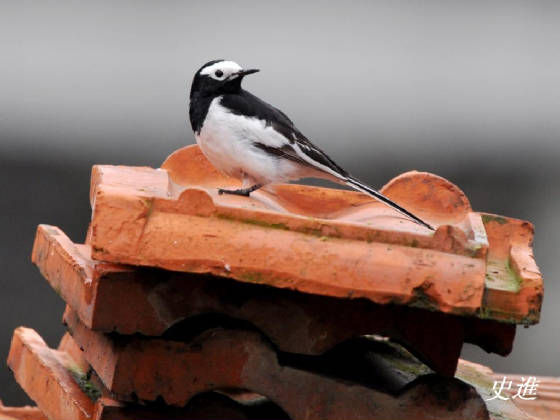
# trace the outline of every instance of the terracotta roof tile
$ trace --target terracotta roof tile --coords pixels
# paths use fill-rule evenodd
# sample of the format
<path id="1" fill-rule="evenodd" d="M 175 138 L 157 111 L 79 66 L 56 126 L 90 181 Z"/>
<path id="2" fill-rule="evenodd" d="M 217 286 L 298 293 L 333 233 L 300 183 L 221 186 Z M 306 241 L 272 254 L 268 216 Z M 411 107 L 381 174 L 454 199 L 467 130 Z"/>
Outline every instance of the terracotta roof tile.
<path id="1" fill-rule="evenodd" d="M 75 314 L 67 310 L 65 316 L 69 330 L 78 344 L 85 349 L 84 355 L 109 389 L 120 396 L 136 395 L 141 400 L 153 401 L 160 395 L 167 404 L 181 406 L 194 395 L 213 389 L 247 389 L 268 397 L 282 407 L 291 418 L 305 419 L 318 418 L 332 419 L 347 418 L 424 418 L 428 410 L 431 418 L 487 418 L 486 406 L 474 389 L 455 379 L 428 376 L 409 385 L 395 396 L 358 383 L 315 372 L 293 364 L 275 353 L 274 348 L 256 332 L 239 330 L 213 329 L 205 331 L 187 343 L 154 338 L 122 337 L 91 331 L 83 326 Z M 446 397 L 438 396 L 434 389 L 446 388 Z"/>
<path id="2" fill-rule="evenodd" d="M 542 276 L 532 254 L 532 246 L 534 231 L 533 225 L 528 222 L 485 213 L 481 213 L 490 246 L 487 259 L 486 280 L 486 287 L 484 297 L 483 315 L 490 318 L 526 324 L 533 324 L 539 321 L 544 290 Z"/>
<path id="3" fill-rule="evenodd" d="M 138 342 L 155 340 L 135 338 L 136 343 L 125 340 L 125 352 L 140 354 L 138 365 L 149 359 L 152 368 L 164 366 L 163 359 L 145 358 L 155 351 L 172 351 L 175 362 L 191 353 L 191 357 L 206 351 L 213 341 L 217 340 L 220 356 L 231 353 L 230 363 L 239 360 L 248 361 L 258 355 L 257 365 L 262 367 L 262 362 L 269 363 L 264 370 L 273 376 L 266 375 L 272 382 L 260 380 L 260 384 L 275 395 L 278 400 L 292 412 L 292 418 L 309 418 L 300 414 L 303 407 L 312 418 L 339 418 L 343 413 L 359 414 L 368 407 L 367 401 L 375 400 L 391 411 L 382 413 L 383 418 L 423 417 L 428 412 L 432 418 L 486 418 L 487 411 L 490 419 L 524 420 L 556 418 L 558 413 L 557 400 L 559 381 L 555 378 L 539 378 L 543 386 L 539 391 L 539 399 L 534 401 L 491 400 L 493 380 L 500 380 L 502 375 L 494 374 L 488 367 L 461 360 L 456 377 L 475 388 L 478 396 L 457 381 L 441 378 L 434 382 L 415 379 L 430 372 L 419 368 L 418 362 L 401 353 L 381 357 L 376 363 L 375 372 L 380 375 L 386 366 L 395 366 L 396 370 L 403 369 L 399 375 L 401 383 L 409 390 L 404 393 L 398 392 L 398 408 L 391 408 L 395 398 L 367 388 L 368 396 L 361 396 L 361 385 L 351 384 L 351 396 L 346 395 L 345 380 L 333 387 L 334 380 L 299 371 L 287 366 L 274 372 L 270 370 L 276 357 L 267 360 L 266 350 L 258 356 L 259 348 L 244 332 L 229 335 L 230 345 L 240 338 L 244 345 L 244 351 L 238 351 L 236 346 L 222 346 L 218 342 L 228 340 L 228 335 L 215 331 L 199 343 L 202 347 L 184 345 L 185 352 L 174 352 L 172 343 L 145 351 L 145 345 Z M 14 333 L 8 362 L 18 382 L 50 418 L 63 419 L 181 419 L 204 418 L 211 412 L 221 418 L 246 418 L 246 408 L 210 395 L 193 406 L 192 401 L 185 409 L 161 408 L 154 409 L 114 400 L 105 388 L 99 391 L 103 396 L 93 402 L 76 381 L 76 366 L 84 365 L 79 348 L 69 336 L 64 338 L 58 351 L 50 350 L 35 331 L 20 327 Z M 140 381 L 139 366 L 134 366 L 128 376 L 146 390 L 155 378 L 152 374 Z M 201 364 L 191 364 L 188 375 L 199 375 L 207 380 L 215 369 L 205 369 L 204 356 Z M 7 418 L 28 419 L 29 409 L 38 414 L 35 408 L 25 409 L 25 414 L 18 408 L 3 407 L 5 414 L 16 414 Z M 166 374 L 173 374 L 171 370 L 159 370 L 158 387 L 166 383 Z M 380 414 L 379 406 L 372 406 L 366 418 Z M 243 380 L 249 385 L 252 373 L 245 371 Z M 443 387 L 447 390 L 435 398 L 434 390 Z M 85 329 L 77 334 L 103 335 Z M 126 358 L 121 347 L 118 354 L 124 364 Z M 318 401 L 317 396 L 326 397 L 328 401 Z M 218 371 L 218 376 L 223 380 L 226 376 Z M 293 381 L 275 381 L 292 377 Z M 96 340 L 90 349 L 95 353 Z M 101 383 L 97 382 L 96 388 L 104 388 Z M 85 348 L 84 356 L 88 357 L 89 351 Z M 249 400 L 254 401 L 254 396 L 248 395 Z M 175 372 L 182 365 L 175 365 Z M 236 371 L 228 367 L 226 372 Z M 239 402 L 245 398 L 240 394 Z M 435 378 L 428 374 L 425 378 Z M 115 352 L 110 357 L 118 356 Z"/>
<path id="4" fill-rule="evenodd" d="M 93 412 L 94 402 L 84 394 L 74 379 L 73 375 L 74 369 L 74 362 L 64 353 L 50 350 L 38 334 L 30 329 L 19 327 L 14 333 L 8 358 L 8 365 L 13 372 L 16 379 L 30 397 L 36 402 L 43 413 L 49 418 L 64 419 L 90 419 Z"/>
<path id="5" fill-rule="evenodd" d="M 456 186 L 435 175 L 413 172 L 396 177 L 382 191 L 439 228 L 434 233 L 399 216 L 386 206 L 354 192 L 296 185 L 278 185 L 273 192 L 258 192 L 250 198 L 217 194 L 216 187 L 235 184 L 235 180 L 223 177 L 206 161 L 195 145 L 180 150 L 171 155 L 160 170 L 117 166 L 95 166 L 92 175 L 91 198 L 93 213 L 90 235 L 93 259 L 156 267 L 177 271 L 209 273 L 238 280 L 336 297 L 366 298 L 374 302 L 405 304 L 459 314 L 471 314 L 514 322 L 533 323 L 539 320 L 542 280 L 531 255 L 530 243 L 517 242 L 508 255 L 492 252 L 493 258 L 487 265 L 488 242 L 485 228 L 493 224 L 490 216 L 473 212 L 465 196 Z M 505 239 L 503 229 L 495 229 L 495 242 L 502 246 L 519 230 L 532 237 L 526 226 L 500 216 L 500 225 L 505 221 L 510 236 Z M 511 300 L 517 303 L 509 310 Z"/>
<path id="6" fill-rule="evenodd" d="M 504 355 L 511 351 L 515 329 L 513 325 L 460 317 L 414 308 L 391 305 L 379 305 L 363 300 L 337 299 L 300 293 L 195 274 L 166 272 L 161 270 L 148 270 L 90 260 L 90 246 L 73 244 L 61 230 L 53 226 L 39 225 L 31 258 L 52 286 L 78 315 L 87 328 L 108 332 L 116 331 L 122 334 L 168 335 L 180 328 L 184 328 L 204 315 L 222 314 L 236 320 L 243 320 L 260 330 L 282 351 L 303 354 L 320 354 L 350 338 L 368 334 L 384 335 L 401 342 L 439 373 L 453 376 L 464 340 L 479 345 L 486 350 Z M 435 345 L 431 337 L 446 336 Z"/>
<path id="7" fill-rule="evenodd" d="M 117 420 L 121 419 L 184 420 L 206 418 L 221 418 L 242 419 L 255 418 L 255 414 L 271 411 L 266 406 L 255 404 L 254 397 L 241 395 L 239 400 L 247 399 L 248 403 L 244 405 L 228 397 L 217 394 L 209 394 L 198 396 L 184 408 L 139 405 L 113 399 L 100 382 L 95 382 L 95 371 L 87 382 L 83 379 L 80 386 L 76 380 L 76 375 L 83 377 L 85 373 L 76 368 L 85 362 L 79 353 L 69 354 L 64 349 L 74 352 L 77 346 L 68 335 L 63 339 L 60 350 L 51 350 L 34 330 L 19 327 L 14 333 L 9 358 L 9 364 L 18 382 L 28 394 L 44 411 L 50 419 L 71 420 Z M 0 419 L 36 420 L 47 419 L 36 407 L 14 408 L 0 406 Z M 101 396 L 92 400 L 94 388 Z"/>

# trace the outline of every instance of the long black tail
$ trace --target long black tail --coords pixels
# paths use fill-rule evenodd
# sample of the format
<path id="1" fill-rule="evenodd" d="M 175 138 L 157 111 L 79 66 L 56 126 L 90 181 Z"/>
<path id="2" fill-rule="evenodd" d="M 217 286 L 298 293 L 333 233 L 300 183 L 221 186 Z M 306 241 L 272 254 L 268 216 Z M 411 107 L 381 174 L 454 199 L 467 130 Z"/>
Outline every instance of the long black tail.
<path id="1" fill-rule="evenodd" d="M 426 227 L 431 230 L 434 230 L 434 228 L 413 214 L 389 199 L 380 193 L 356 179 L 350 176 L 345 178 L 346 184 L 355 189 L 369 195 L 378 200 L 384 203 L 390 207 L 396 210 L 418 224 Z"/>

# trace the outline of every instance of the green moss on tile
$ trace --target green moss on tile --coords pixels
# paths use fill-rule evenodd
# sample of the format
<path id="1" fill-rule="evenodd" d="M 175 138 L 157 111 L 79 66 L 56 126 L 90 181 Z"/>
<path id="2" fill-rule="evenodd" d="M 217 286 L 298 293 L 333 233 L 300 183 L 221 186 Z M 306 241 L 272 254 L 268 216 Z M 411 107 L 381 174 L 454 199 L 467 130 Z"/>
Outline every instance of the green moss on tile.
<path id="1" fill-rule="evenodd" d="M 477 311 L 476 313 L 478 318 L 485 319 L 492 319 L 492 312 L 489 308 L 485 306 L 481 306 Z"/>
<path id="2" fill-rule="evenodd" d="M 490 289 L 506 291 L 512 293 L 518 293 L 522 286 L 523 280 L 513 268 L 509 260 L 504 260 L 488 259 L 485 276 L 486 280 L 486 287 Z"/>
<path id="3" fill-rule="evenodd" d="M 263 273 L 254 272 L 250 273 L 243 273 L 240 277 L 242 280 L 251 283 L 261 284 L 266 282 L 266 280 L 262 274 Z"/>
<path id="4" fill-rule="evenodd" d="M 220 214 L 215 217 L 226 220 L 234 222 L 239 222 L 247 224 L 259 226 L 269 228 L 283 230 L 289 230 L 289 228 L 286 224 L 282 223 L 271 223 L 256 219 L 239 219 L 239 220 L 227 215 Z"/>
<path id="5" fill-rule="evenodd" d="M 255 225 L 273 229 L 285 230 L 289 230 L 289 228 L 286 224 L 282 223 L 271 223 L 253 219 L 242 219 L 241 222 Z"/>
<path id="6" fill-rule="evenodd" d="M 425 292 L 425 288 L 421 285 L 413 288 L 413 294 L 414 296 L 410 304 L 410 306 L 436 311 L 439 310 L 439 305 L 437 301 L 436 301 L 430 296 Z"/>
<path id="7" fill-rule="evenodd" d="M 147 199 L 142 199 L 142 202 L 143 204 L 146 208 L 146 216 L 144 217 L 148 218 L 150 217 L 153 211 L 153 206 L 154 200 L 151 198 Z"/>
<path id="8" fill-rule="evenodd" d="M 68 370 L 73 378 L 80 388 L 93 402 L 97 401 L 102 395 L 101 391 L 91 381 L 92 370 L 90 369 L 86 374 L 80 369 L 76 366 L 69 366 Z"/>
<path id="9" fill-rule="evenodd" d="M 506 264 L 506 271 L 508 275 L 511 278 L 512 286 L 513 284 L 518 292 L 521 288 L 523 283 L 523 280 L 513 268 L 511 264 L 511 262 L 509 258 Z"/>
<path id="10" fill-rule="evenodd" d="M 324 232 L 320 229 L 312 228 L 304 228 L 302 231 L 303 233 L 318 237 L 320 238 L 326 236 L 322 233 Z"/>
<path id="11" fill-rule="evenodd" d="M 509 324 L 518 324 L 523 323 L 523 319 L 520 319 L 519 316 L 506 312 L 498 310 L 492 309 L 486 306 L 483 306 L 476 311 L 476 316 L 481 319 L 488 319 L 497 321 Z"/>
<path id="12" fill-rule="evenodd" d="M 480 244 L 475 244 L 475 245 L 471 247 L 468 251 L 470 257 L 474 258 L 478 258 L 482 256 L 483 248 L 484 247 Z"/>
<path id="13" fill-rule="evenodd" d="M 400 344 L 388 340 L 383 343 L 385 346 L 385 350 L 378 353 L 379 356 L 383 358 L 384 361 L 394 369 L 409 377 L 411 380 L 420 376 L 433 373 L 433 370 L 420 361 Z"/>
<path id="14" fill-rule="evenodd" d="M 509 221 L 505 218 L 500 216 L 491 215 L 487 214 L 482 214 L 481 217 L 484 224 L 487 224 L 491 222 L 495 222 L 500 224 L 501 225 L 509 223 L 507 222 Z"/>

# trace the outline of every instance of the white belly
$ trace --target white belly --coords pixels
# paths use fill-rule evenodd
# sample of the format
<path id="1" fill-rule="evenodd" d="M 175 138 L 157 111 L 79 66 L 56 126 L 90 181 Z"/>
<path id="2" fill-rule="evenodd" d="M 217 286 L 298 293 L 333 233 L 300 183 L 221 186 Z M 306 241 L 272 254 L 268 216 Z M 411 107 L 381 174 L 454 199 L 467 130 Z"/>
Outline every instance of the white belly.
<path id="1" fill-rule="evenodd" d="M 263 121 L 230 113 L 220 105 L 221 97 L 217 97 L 211 103 L 204 123 L 196 140 L 202 151 L 209 161 L 218 169 L 230 176 L 253 183 L 258 183 L 264 185 L 274 182 L 281 182 L 301 178 L 303 169 L 297 163 L 284 159 L 279 159 L 254 146 L 254 142 L 280 147 L 286 142 L 285 138 L 270 127 L 266 127 Z"/>

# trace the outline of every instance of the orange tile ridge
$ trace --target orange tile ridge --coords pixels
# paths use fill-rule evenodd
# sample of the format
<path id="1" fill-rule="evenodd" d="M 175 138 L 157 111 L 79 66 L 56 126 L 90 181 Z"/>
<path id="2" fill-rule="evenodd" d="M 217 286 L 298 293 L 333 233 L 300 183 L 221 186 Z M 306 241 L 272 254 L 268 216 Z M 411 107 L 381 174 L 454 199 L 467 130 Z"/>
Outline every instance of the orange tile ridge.
<path id="1" fill-rule="evenodd" d="M 175 151 L 159 169 L 117 166 L 93 166 L 91 184 L 92 222 L 88 235 L 93 259 L 164 268 L 170 270 L 213 274 L 238 280 L 336 297 L 366 298 L 377 303 L 393 303 L 415 305 L 458 314 L 473 314 L 513 322 L 534 323 L 538 321 L 542 296 L 542 279 L 532 257 L 530 243 L 518 243 L 512 248 L 506 264 L 498 258 L 486 261 L 489 247 L 486 229 L 491 216 L 474 212 L 463 192 L 447 180 L 428 173 L 411 172 L 395 177 L 381 191 L 438 228 L 435 233 L 401 217 L 388 207 L 356 192 L 297 185 L 277 185 L 272 191 L 258 191 L 249 198 L 217 194 L 217 187 L 234 186 L 236 181 L 221 174 L 211 166 L 195 145 Z M 503 229 L 494 231 L 494 243 L 506 243 L 511 237 Z M 527 229 L 514 220 L 498 216 L 515 230 Z M 514 310 L 509 311 L 512 302 L 499 306 L 504 299 L 515 300 Z M 497 308 L 490 313 L 485 307 Z"/>
<path id="2" fill-rule="evenodd" d="M 260 190 L 252 194 L 250 198 L 228 195 L 218 195 L 218 187 L 239 185 L 238 181 L 220 174 L 204 157 L 197 145 L 192 145 L 181 149 L 170 155 L 159 170 L 145 167 L 134 167 L 99 165 L 93 166 L 90 198 L 93 208 L 97 200 L 96 195 L 100 189 L 143 198 L 146 206 L 150 205 L 152 211 L 160 211 L 220 217 L 225 219 L 327 237 L 396 244 L 437 250 L 469 256 L 482 256 L 486 251 L 487 243 L 480 219 L 471 209 L 469 201 L 460 189 L 445 179 L 429 173 L 412 171 L 396 177 L 380 190 L 385 194 L 440 228 L 435 233 L 407 219 L 385 205 L 359 192 L 292 184 L 276 184 L 269 190 Z"/>
<path id="3" fill-rule="evenodd" d="M 91 228 L 92 257 L 100 260 L 159 267 L 177 271 L 209 273 L 233 278 L 237 280 L 338 297 L 363 297 L 378 303 L 427 304 L 445 312 L 473 314 L 481 305 L 483 290 L 487 244 L 480 216 L 472 212 L 464 194 L 444 179 L 429 174 L 413 173 L 397 177 L 383 190 L 392 198 L 411 188 L 417 191 L 414 202 L 401 203 L 440 228 L 434 233 L 394 214 L 387 206 L 353 192 L 295 185 L 277 185 L 275 196 L 264 191 L 251 198 L 218 195 L 215 187 L 231 181 L 218 174 L 203 157 L 195 145 L 174 153 L 163 165 L 163 169 L 99 166 L 93 168 L 91 193 L 93 213 Z M 198 184 L 186 184 L 187 179 Z"/>

